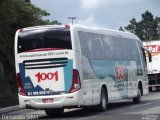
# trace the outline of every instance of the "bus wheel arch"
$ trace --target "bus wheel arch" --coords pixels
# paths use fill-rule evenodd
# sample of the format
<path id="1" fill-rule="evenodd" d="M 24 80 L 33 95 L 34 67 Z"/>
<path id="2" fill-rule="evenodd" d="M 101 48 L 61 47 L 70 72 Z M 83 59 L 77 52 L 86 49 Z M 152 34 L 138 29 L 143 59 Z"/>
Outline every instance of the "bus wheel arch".
<path id="1" fill-rule="evenodd" d="M 101 90 L 100 97 L 100 101 L 99 108 L 100 112 L 105 112 L 107 110 L 108 98 L 108 93 L 106 85 L 102 85 Z"/>

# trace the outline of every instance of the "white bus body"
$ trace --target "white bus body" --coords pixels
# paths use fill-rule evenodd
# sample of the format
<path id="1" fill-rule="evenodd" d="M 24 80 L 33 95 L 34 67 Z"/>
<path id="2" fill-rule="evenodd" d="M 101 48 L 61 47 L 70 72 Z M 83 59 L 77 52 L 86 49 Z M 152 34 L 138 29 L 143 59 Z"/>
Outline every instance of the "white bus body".
<path id="1" fill-rule="evenodd" d="M 17 31 L 15 37 L 15 55 L 18 92 L 20 106 L 23 108 L 28 108 L 45 109 L 47 114 L 51 114 L 50 111 L 54 109 L 70 107 L 77 107 L 95 105 L 99 105 L 101 110 L 105 111 L 108 103 L 119 100 L 132 98 L 134 102 L 140 102 L 140 96 L 148 94 L 148 80 L 146 70 L 146 65 L 144 52 L 141 41 L 133 34 L 117 31 L 100 29 L 98 28 L 89 28 L 78 25 L 71 25 L 69 26 L 43 26 L 24 28 Z"/>

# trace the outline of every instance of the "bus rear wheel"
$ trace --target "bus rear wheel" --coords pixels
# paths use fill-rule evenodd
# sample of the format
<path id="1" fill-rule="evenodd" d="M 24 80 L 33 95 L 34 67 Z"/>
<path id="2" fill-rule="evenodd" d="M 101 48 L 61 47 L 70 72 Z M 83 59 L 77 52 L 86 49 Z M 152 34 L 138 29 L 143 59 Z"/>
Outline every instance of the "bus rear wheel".
<path id="1" fill-rule="evenodd" d="M 45 109 L 45 113 L 49 116 L 60 115 L 64 112 L 64 108 L 48 108 L 50 109 Z"/>
<path id="2" fill-rule="evenodd" d="M 100 112 L 105 112 L 107 109 L 107 105 L 108 101 L 107 96 L 107 92 L 105 88 L 102 88 L 101 92 L 101 96 L 99 108 Z"/>

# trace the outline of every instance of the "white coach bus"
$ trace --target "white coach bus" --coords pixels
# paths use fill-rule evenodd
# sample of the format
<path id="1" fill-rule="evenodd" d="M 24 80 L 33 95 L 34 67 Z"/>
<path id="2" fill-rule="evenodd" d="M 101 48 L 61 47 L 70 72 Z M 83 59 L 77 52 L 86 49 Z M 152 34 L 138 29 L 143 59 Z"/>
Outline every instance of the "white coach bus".
<path id="1" fill-rule="evenodd" d="M 49 115 L 55 114 L 63 112 L 64 108 L 81 107 L 96 105 L 101 111 L 105 111 L 107 108 L 107 104 L 114 101 L 125 99 L 133 99 L 133 103 L 139 103 L 141 100 L 141 96 L 148 94 L 148 81 L 146 69 L 145 49 L 138 37 L 130 33 L 96 28 L 90 28 L 78 25 L 57 26 L 53 25 L 54 26 L 41 26 L 24 28 L 17 31 L 15 37 L 15 53 L 16 75 L 18 90 L 19 101 L 21 108 L 42 109 Z"/>

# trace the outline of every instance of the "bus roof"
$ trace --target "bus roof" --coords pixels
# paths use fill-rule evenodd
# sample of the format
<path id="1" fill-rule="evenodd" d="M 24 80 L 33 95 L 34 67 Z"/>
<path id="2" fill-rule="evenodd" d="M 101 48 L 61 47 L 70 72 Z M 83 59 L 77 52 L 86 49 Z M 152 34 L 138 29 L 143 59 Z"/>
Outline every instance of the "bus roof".
<path id="1" fill-rule="evenodd" d="M 140 40 L 137 36 L 127 31 L 127 32 L 110 29 L 108 29 L 97 27 L 89 27 L 82 25 L 75 24 L 73 25 L 48 25 L 38 26 L 28 27 L 20 29 L 20 31 L 27 31 L 40 29 L 44 29 L 57 28 L 64 28 L 64 27 L 68 28 L 68 27 L 70 28 L 79 31 L 77 30 L 82 30 L 87 32 L 91 32 L 101 34 L 106 34 L 108 35 L 122 37 L 127 38 Z"/>
<path id="2" fill-rule="evenodd" d="M 19 29 L 19 30 L 23 31 L 27 31 L 40 29 L 44 29 L 57 28 L 63 28 L 65 26 L 61 25 L 43 25 L 41 26 L 35 26 L 23 28 Z"/>
<path id="3" fill-rule="evenodd" d="M 81 25 L 73 25 L 73 28 L 78 30 L 82 30 L 88 32 L 86 31 L 100 34 L 104 34 L 114 36 L 128 38 L 133 39 L 140 40 L 137 36 L 127 31 L 123 32 L 125 31 L 114 30 L 112 29 L 108 29 L 96 27 L 89 27 Z"/>

